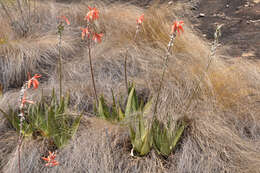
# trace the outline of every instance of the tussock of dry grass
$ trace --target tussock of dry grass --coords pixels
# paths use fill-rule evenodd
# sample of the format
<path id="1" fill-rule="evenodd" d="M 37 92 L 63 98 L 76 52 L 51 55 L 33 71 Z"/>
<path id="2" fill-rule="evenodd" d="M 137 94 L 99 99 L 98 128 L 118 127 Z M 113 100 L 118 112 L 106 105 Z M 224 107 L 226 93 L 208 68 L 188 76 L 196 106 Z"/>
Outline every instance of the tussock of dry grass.
<path id="1" fill-rule="evenodd" d="M 238 121 L 237 116 L 235 115 L 225 115 L 217 114 L 219 115 L 206 116 L 202 119 L 198 119 L 191 127 L 191 134 L 186 140 L 183 146 L 183 150 L 179 161 L 178 172 L 183 172 L 193 170 L 190 172 L 258 172 L 260 155 L 259 154 L 259 136 L 255 133 L 251 133 L 252 137 L 249 138 L 241 135 L 236 127 L 234 122 Z M 244 124 L 239 123 L 239 129 L 245 128 Z M 254 126 L 254 124 L 247 124 L 250 126 Z M 257 135 L 258 140 L 254 140 Z M 257 126 L 258 130 L 259 130 L 259 125 Z"/>
<path id="2" fill-rule="evenodd" d="M 192 122 L 183 139 L 177 151 L 166 161 L 160 160 L 154 152 L 143 158 L 129 158 L 130 149 L 125 130 L 120 127 L 91 119 L 91 124 L 82 125 L 77 136 L 70 145 L 58 153 L 58 160 L 62 164 L 58 167 L 51 169 L 44 168 L 39 153 L 47 152 L 41 142 L 28 142 L 24 143 L 22 163 L 24 172 L 58 172 L 81 172 L 85 170 L 92 172 L 189 172 L 251 172 L 259 173 L 260 161 L 260 115 L 259 94 L 260 78 L 259 63 L 238 59 L 228 61 L 221 59 L 218 51 L 208 71 L 205 70 L 209 60 L 210 44 L 202 40 L 193 32 L 187 19 L 185 23 L 185 32 L 181 37 L 177 36 L 173 50 L 173 54 L 170 58 L 159 106 L 159 118 L 165 121 L 169 119 L 173 121 L 184 115 L 188 116 Z M 104 94 L 106 98 L 111 98 L 111 88 L 115 91 L 118 96 L 125 92 L 123 68 L 125 52 L 128 48 L 128 71 L 129 79 L 135 82 L 138 91 L 155 95 L 158 88 L 160 75 L 162 71 L 165 48 L 168 42 L 168 36 L 172 22 L 176 17 L 175 8 L 181 9 L 180 5 L 171 7 L 166 5 L 152 7 L 146 11 L 135 6 L 122 4 L 114 4 L 105 6 L 101 3 L 93 2 L 98 6 L 101 12 L 100 20 L 97 24 L 105 35 L 103 42 L 93 48 L 93 64 L 98 94 Z M 19 86 L 26 77 L 26 71 L 41 73 L 46 79 L 40 84 L 44 91 L 44 95 L 48 95 L 53 87 L 57 89 L 58 74 L 56 73 L 57 41 L 55 34 L 55 16 L 59 13 L 65 13 L 73 21 L 70 29 L 65 32 L 66 37 L 63 44 L 64 62 L 63 67 L 64 91 L 70 91 L 73 101 L 72 105 L 79 111 L 85 110 L 88 116 L 92 111 L 94 95 L 90 76 L 87 51 L 80 41 L 79 27 L 84 23 L 82 19 L 87 10 L 87 4 L 60 5 L 53 3 L 44 3 L 40 11 L 51 9 L 51 13 L 41 15 L 49 17 L 44 22 L 50 30 L 44 35 L 46 28 L 33 34 L 33 37 L 23 39 L 19 37 L 19 42 L 10 41 L 4 46 L 0 46 L 0 50 L 5 56 L 1 60 L 0 70 L 4 71 L 0 76 L 0 80 L 6 88 Z M 6 92 L 0 102 L 1 108 L 7 108 L 7 104 L 16 105 L 18 92 L 14 90 Z M 136 19 L 145 12 L 145 21 L 135 44 L 132 40 L 135 33 Z M 17 169 L 15 151 L 13 150 L 8 164 L 4 166 L 4 172 L 10 173 Z M 107 127 L 111 137 L 107 138 L 104 131 Z M 37 91 L 32 97 L 37 99 L 41 92 Z M 5 32 L 0 25 L 0 35 Z M 199 84 L 198 90 L 194 95 L 194 90 Z M 7 163 L 4 159 L 0 162 Z"/>
<path id="3" fill-rule="evenodd" d="M 59 9 L 63 7 L 57 6 L 57 7 L 51 3 L 45 3 L 37 2 L 37 15 L 33 16 L 32 19 L 31 30 L 28 37 L 22 37 L 16 32 L 16 28 L 13 27 L 11 22 L 2 14 L 1 19 L 2 24 L 4 24 L 0 29 L 0 39 L 1 37 L 5 38 L 5 43 L 0 45 L 0 82 L 3 86 L 4 90 L 8 90 L 11 88 L 15 88 L 21 86 L 23 82 L 27 79 L 27 72 L 34 73 L 42 73 L 45 77 L 49 77 L 50 72 L 55 70 L 58 54 L 58 39 L 56 25 L 57 27 L 57 16 L 63 14 L 63 10 Z M 62 44 L 62 54 L 65 59 L 71 59 L 80 48 L 81 47 L 77 44 L 80 39 L 77 39 L 78 33 L 72 28 L 66 28 L 65 33 Z M 10 12 L 16 13 L 12 9 Z M 37 18 L 37 21 L 35 18 L 35 21 L 33 17 Z"/>
<path id="4" fill-rule="evenodd" d="M 6 127 L 6 122 L 2 120 L 0 120 L 1 121 L 0 128 L 0 153 L 1 151 L 0 160 L 0 170 L 7 164 L 8 160 L 6 157 L 6 156 L 10 154 L 16 146 L 17 141 L 16 134 L 14 131 L 10 131 L 10 129 Z"/>
<path id="5" fill-rule="evenodd" d="M 27 73 L 29 72 L 32 74 L 36 73 L 40 73 L 47 77 L 50 73 L 50 71 L 54 71 L 55 69 L 58 53 L 58 43 L 57 39 L 55 35 L 47 35 L 49 36 L 44 36 L 40 38 L 34 39 L 27 39 L 16 41 L 10 41 L 4 45 L 0 47 L 1 57 L 1 75 L 0 80 L 3 85 L 5 90 L 21 86 L 23 82 L 27 79 Z M 75 51 L 76 47 L 72 45 L 74 43 L 68 42 L 63 42 L 62 46 L 64 51 L 65 51 L 64 56 L 68 57 L 72 55 Z"/>

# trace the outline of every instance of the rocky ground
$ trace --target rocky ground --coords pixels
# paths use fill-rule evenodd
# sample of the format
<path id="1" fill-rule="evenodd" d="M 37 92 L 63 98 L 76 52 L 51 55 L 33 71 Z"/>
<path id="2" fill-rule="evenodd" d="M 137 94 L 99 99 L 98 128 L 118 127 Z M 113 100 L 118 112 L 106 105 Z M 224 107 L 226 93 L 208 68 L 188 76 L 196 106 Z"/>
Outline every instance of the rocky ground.
<path id="1" fill-rule="evenodd" d="M 223 35 L 221 40 L 223 44 L 229 46 L 230 49 L 226 50 L 228 54 L 235 57 L 260 58 L 260 0 L 209 0 L 190 0 L 191 5 L 192 5 L 191 9 L 194 13 L 190 16 L 190 20 L 194 23 L 194 25 L 197 29 L 202 32 L 206 38 L 212 40 L 213 38 L 213 34 L 216 24 L 224 24 L 223 29 Z"/>

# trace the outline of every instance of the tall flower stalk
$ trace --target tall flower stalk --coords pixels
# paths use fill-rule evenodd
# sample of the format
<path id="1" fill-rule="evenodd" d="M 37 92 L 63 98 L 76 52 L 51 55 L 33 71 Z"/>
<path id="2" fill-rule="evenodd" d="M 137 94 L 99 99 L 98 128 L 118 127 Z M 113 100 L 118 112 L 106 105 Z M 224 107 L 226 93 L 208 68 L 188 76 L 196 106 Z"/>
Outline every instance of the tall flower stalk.
<path id="1" fill-rule="evenodd" d="M 191 105 L 192 101 L 194 98 L 194 97 L 198 91 L 200 86 L 200 83 L 205 76 L 205 73 L 206 72 L 209 70 L 210 66 L 211 65 L 213 60 L 215 57 L 217 48 L 219 47 L 219 39 L 221 36 L 221 27 L 224 25 L 222 24 L 218 26 L 217 27 L 214 34 L 214 40 L 212 44 L 210 53 L 208 62 L 205 68 L 205 71 L 201 76 L 200 77 L 197 83 L 196 84 L 195 88 L 192 93 L 189 99 L 188 100 L 185 111 L 187 112 L 189 109 Z"/>
<path id="2" fill-rule="evenodd" d="M 19 130 L 18 147 L 18 165 L 19 173 L 22 173 L 21 168 L 21 149 L 23 137 L 22 129 L 23 127 L 23 122 L 25 119 L 25 111 L 26 107 L 25 105 L 26 103 L 33 104 L 33 101 L 27 100 L 26 97 L 26 92 L 33 84 L 33 86 L 35 89 L 38 88 L 39 83 L 37 79 L 41 77 L 40 75 L 36 74 L 31 78 L 29 74 L 29 80 L 25 82 L 20 91 L 19 103 L 20 103 L 19 109 L 19 113 L 18 115 L 20 123 L 19 124 Z"/>
<path id="3" fill-rule="evenodd" d="M 68 19 L 66 18 L 68 17 L 62 16 L 57 17 L 60 19 L 59 22 L 58 26 L 57 26 L 59 38 L 59 67 L 58 71 L 59 75 L 59 86 L 60 98 L 61 101 L 62 97 L 62 57 L 61 53 L 62 43 L 62 34 L 64 30 L 65 27 L 64 22 L 64 21 L 68 24 L 66 25 L 70 25 L 70 23 Z"/>
<path id="4" fill-rule="evenodd" d="M 94 21 L 98 19 L 99 17 L 99 12 L 96 8 L 88 7 L 89 8 L 89 12 L 86 15 L 84 19 L 85 20 L 87 21 L 87 25 L 85 28 L 81 28 L 82 34 L 82 40 L 85 40 L 87 43 L 90 68 L 91 75 L 94 92 L 95 97 L 96 107 L 98 106 L 98 99 L 95 82 L 94 73 L 94 69 L 92 63 L 91 48 L 92 42 L 96 43 L 100 43 L 103 36 L 103 34 L 101 33 L 96 33 L 96 27 Z"/>
<path id="5" fill-rule="evenodd" d="M 128 50 L 127 48 L 125 55 L 124 63 L 124 67 L 125 81 L 126 93 L 128 96 L 128 87 L 129 87 L 128 83 L 127 72 L 127 58 Z M 144 14 L 142 14 L 137 20 L 136 33 L 135 31 L 134 39 L 134 43 L 136 40 L 137 36 L 140 31 L 140 26 L 142 25 L 144 18 Z"/>
<path id="6" fill-rule="evenodd" d="M 180 31 L 184 32 L 183 27 L 184 22 L 182 21 L 175 21 L 172 26 L 172 32 L 171 30 L 170 40 L 168 44 L 167 49 L 166 55 L 164 59 L 164 65 L 162 74 L 160 80 L 159 84 L 159 88 L 157 94 L 155 102 L 155 106 L 153 114 L 153 120 L 155 119 L 157 112 L 157 108 L 160 95 L 163 83 L 166 70 L 167 70 L 169 57 L 171 54 L 171 48 L 173 47 L 175 38 L 176 38 L 176 33 L 180 34 L 181 33 Z"/>

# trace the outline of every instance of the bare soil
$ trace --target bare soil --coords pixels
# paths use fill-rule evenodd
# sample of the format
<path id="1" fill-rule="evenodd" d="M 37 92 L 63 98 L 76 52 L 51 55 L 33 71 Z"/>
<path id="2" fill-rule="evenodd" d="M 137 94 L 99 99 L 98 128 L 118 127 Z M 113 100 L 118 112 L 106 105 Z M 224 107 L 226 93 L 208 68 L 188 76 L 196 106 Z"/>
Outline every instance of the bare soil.
<path id="1" fill-rule="evenodd" d="M 224 24 L 222 31 L 222 36 L 221 40 L 222 44 L 228 46 L 227 52 L 230 56 L 235 57 L 256 58 L 260 59 L 260 0 L 189 0 L 191 7 L 192 12 L 189 17 L 196 29 L 200 31 L 207 39 L 212 40 L 214 36 L 213 34 L 217 24 Z"/>

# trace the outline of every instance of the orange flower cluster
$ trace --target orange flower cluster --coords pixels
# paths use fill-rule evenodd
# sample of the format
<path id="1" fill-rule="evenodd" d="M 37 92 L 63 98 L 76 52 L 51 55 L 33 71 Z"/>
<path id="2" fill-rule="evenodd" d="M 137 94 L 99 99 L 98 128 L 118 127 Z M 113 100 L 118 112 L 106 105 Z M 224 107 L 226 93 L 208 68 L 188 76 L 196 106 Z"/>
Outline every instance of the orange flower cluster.
<path id="1" fill-rule="evenodd" d="M 184 31 L 183 27 L 184 23 L 183 21 L 175 21 L 172 26 L 172 29 L 171 34 L 176 33 L 177 30 L 178 34 L 180 34 L 180 31 L 184 32 Z"/>
<path id="2" fill-rule="evenodd" d="M 81 31 L 82 40 L 85 40 L 83 39 L 88 38 L 88 40 L 91 36 L 92 33 L 92 39 L 95 43 L 100 43 L 103 36 L 103 35 L 101 32 L 100 34 L 93 32 L 91 32 L 89 28 L 87 27 L 85 28 L 81 28 L 82 33 Z M 95 21 L 93 20 L 97 20 L 99 17 L 99 11 L 94 7 L 95 8 L 89 7 L 88 7 L 90 11 L 87 13 L 84 19 L 85 21 L 86 19 L 89 23 Z"/>
<path id="3" fill-rule="evenodd" d="M 137 20 L 137 24 L 140 25 L 143 23 L 144 18 L 144 14 L 142 14 Z"/>
<path id="4" fill-rule="evenodd" d="M 20 109 L 21 111 L 24 107 L 25 103 L 34 104 L 34 102 L 26 99 L 26 90 L 30 88 L 31 88 L 32 85 L 34 89 L 37 89 L 39 85 L 39 81 L 37 79 L 41 77 L 41 75 L 37 74 L 35 74 L 31 79 L 30 74 L 28 74 L 28 78 L 29 78 L 26 85 L 24 85 L 21 91 L 21 102 Z"/>
<path id="5" fill-rule="evenodd" d="M 101 39 L 103 35 L 101 32 L 100 34 L 94 33 L 93 38 L 92 38 L 95 43 L 100 43 L 101 41 Z"/>
<path id="6" fill-rule="evenodd" d="M 36 74 L 31 78 L 29 74 L 29 78 L 28 83 L 28 88 L 32 87 L 31 86 L 32 84 L 34 89 L 38 88 L 39 84 L 39 82 L 40 81 L 36 80 L 42 76 L 38 74 Z"/>
<path id="7" fill-rule="evenodd" d="M 49 154 L 47 158 L 43 157 L 41 158 L 48 163 L 45 164 L 45 166 L 49 167 L 53 167 L 54 166 L 59 165 L 59 162 L 55 160 L 56 156 L 56 155 L 53 151 L 53 153 L 49 151 Z"/>
<path id="8" fill-rule="evenodd" d="M 88 7 L 90 11 L 88 12 L 84 19 L 85 20 L 89 21 L 88 22 L 96 20 L 99 18 L 99 12 L 96 8 Z"/>

